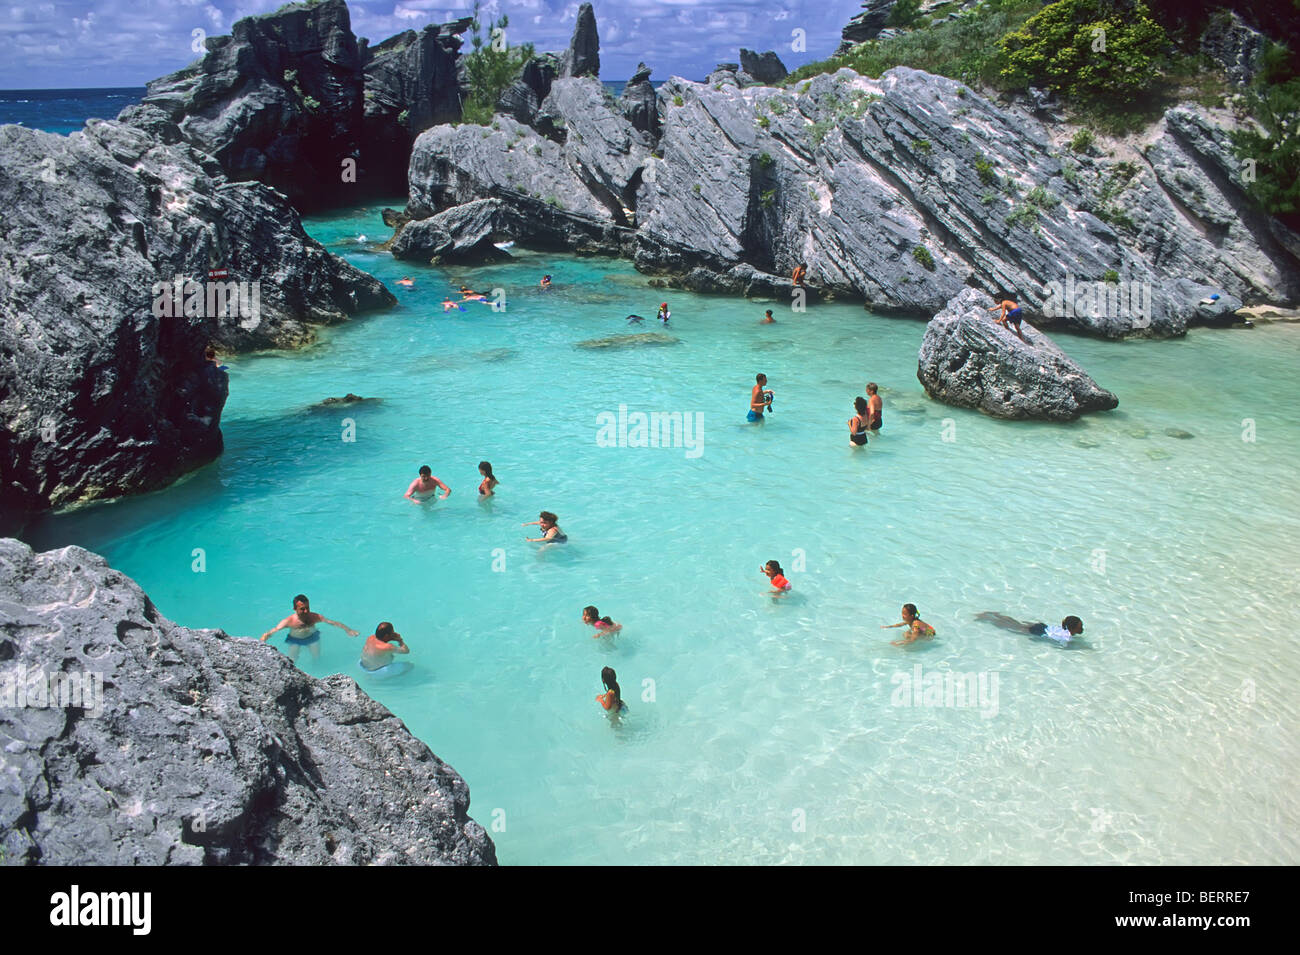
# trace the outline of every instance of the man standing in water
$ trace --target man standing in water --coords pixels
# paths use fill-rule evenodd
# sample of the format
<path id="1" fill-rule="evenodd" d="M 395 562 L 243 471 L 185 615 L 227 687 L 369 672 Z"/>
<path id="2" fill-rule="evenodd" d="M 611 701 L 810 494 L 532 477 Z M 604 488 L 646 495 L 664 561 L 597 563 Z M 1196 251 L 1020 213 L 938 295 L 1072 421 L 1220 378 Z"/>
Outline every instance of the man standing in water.
<path id="1" fill-rule="evenodd" d="M 363 648 L 360 663 L 363 669 L 373 672 L 388 666 L 396 654 L 409 654 L 409 648 L 404 642 L 400 634 L 396 632 L 392 623 L 386 621 L 379 624 L 374 634 L 368 637 Z"/>
<path id="2" fill-rule="evenodd" d="M 260 637 L 260 642 L 265 642 L 275 633 L 282 629 L 288 628 L 290 632 L 287 639 L 289 659 L 295 663 L 303 646 L 308 646 L 313 661 L 318 660 L 320 655 L 318 624 L 323 622 L 336 626 L 343 630 L 351 637 L 359 636 L 358 632 L 340 622 L 332 620 L 310 610 L 308 598 L 302 594 L 294 596 L 293 602 L 294 612 Z"/>
<path id="3" fill-rule="evenodd" d="M 423 503 L 435 497 L 436 489 L 440 488 L 445 492 L 441 499 L 446 499 L 450 494 L 450 488 L 438 479 L 432 475 L 431 468 L 426 465 L 419 468 L 419 477 L 412 482 L 404 496 L 417 504 Z"/>
<path id="4" fill-rule="evenodd" d="M 878 394 L 878 387 L 876 383 L 870 381 L 866 386 L 868 415 L 867 428 L 874 433 L 879 431 L 882 425 L 882 418 L 881 413 L 883 401 Z"/>
<path id="5" fill-rule="evenodd" d="M 764 390 L 768 379 L 760 372 L 756 377 L 756 383 L 751 392 L 750 408 L 746 419 L 751 422 L 760 422 L 764 420 L 764 410 L 770 411 L 772 392 Z"/>

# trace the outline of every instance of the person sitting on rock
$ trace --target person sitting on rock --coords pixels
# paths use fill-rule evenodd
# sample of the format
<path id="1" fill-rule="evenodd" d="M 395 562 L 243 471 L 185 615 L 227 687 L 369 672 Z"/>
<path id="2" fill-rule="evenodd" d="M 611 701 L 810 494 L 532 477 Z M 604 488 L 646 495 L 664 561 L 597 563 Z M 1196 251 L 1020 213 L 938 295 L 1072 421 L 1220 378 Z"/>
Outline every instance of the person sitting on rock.
<path id="1" fill-rule="evenodd" d="M 792 273 L 792 286 L 799 287 L 803 285 L 807 272 L 807 268 L 806 263 L 798 263 Z"/>
<path id="2" fill-rule="evenodd" d="M 1010 299 L 1005 299 L 987 310 L 1000 312 L 999 318 L 995 319 L 996 324 L 1009 328 L 1013 325 L 1015 334 L 1023 341 L 1028 343 L 1021 329 L 1022 308 L 1016 302 Z"/>

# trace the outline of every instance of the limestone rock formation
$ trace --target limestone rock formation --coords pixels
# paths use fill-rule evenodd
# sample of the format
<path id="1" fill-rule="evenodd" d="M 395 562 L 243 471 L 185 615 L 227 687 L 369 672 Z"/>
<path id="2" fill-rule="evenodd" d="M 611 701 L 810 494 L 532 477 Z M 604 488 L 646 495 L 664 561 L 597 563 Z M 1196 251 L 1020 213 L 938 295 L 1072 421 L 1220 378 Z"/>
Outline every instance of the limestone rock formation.
<path id="1" fill-rule="evenodd" d="M 975 408 L 995 417 L 1017 419 L 1072 420 L 1085 413 L 1114 409 L 1119 399 L 1098 385 L 1047 336 L 1024 321 L 1021 330 L 1027 342 L 994 322 L 991 298 L 977 289 L 963 289 L 928 325 L 918 357 L 918 378 L 930 397 L 957 407 Z"/>
<path id="2" fill-rule="evenodd" d="M 13 696 L 0 709 L 0 860 L 7 864 L 87 865 L 268 864 L 496 864 L 495 849 L 484 829 L 468 815 L 469 791 L 463 779 L 346 675 L 320 680 L 304 674 L 271 646 L 220 632 L 183 628 L 162 617 L 138 586 L 99 557 L 76 546 L 38 554 L 19 541 L 0 538 L 0 692 Z"/>

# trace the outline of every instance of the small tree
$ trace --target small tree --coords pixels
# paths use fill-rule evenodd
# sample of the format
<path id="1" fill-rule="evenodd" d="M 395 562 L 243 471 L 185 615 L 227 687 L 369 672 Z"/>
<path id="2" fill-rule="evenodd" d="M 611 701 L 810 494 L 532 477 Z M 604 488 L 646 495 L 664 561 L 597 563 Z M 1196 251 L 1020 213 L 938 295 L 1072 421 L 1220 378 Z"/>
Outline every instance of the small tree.
<path id="1" fill-rule="evenodd" d="M 488 22 L 486 32 L 480 18 L 480 4 L 476 2 L 470 27 L 472 51 L 465 57 L 465 66 L 470 92 L 462 110 L 464 122 L 485 125 L 490 122 L 500 97 L 519 74 L 523 67 L 534 55 L 534 45 L 526 43 L 511 47 L 504 40 L 509 17 L 503 14 L 496 22 Z"/>

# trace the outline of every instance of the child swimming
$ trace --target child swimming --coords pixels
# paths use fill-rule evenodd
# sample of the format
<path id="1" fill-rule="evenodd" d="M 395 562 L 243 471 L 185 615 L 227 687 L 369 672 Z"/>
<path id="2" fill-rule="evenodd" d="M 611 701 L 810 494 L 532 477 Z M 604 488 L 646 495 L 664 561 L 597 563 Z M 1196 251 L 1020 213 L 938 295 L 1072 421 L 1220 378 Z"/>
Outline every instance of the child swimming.
<path id="1" fill-rule="evenodd" d="M 900 646 L 909 644 L 921 639 L 929 639 L 935 635 L 935 628 L 921 620 L 915 604 L 907 603 L 901 609 L 902 621 L 891 625 L 882 625 L 882 629 L 905 627 L 909 629 L 906 637 L 899 641 L 891 641 L 891 645 Z"/>
<path id="2" fill-rule="evenodd" d="M 567 542 L 567 536 L 557 525 L 558 518 L 553 512 L 541 511 L 538 520 L 533 522 L 523 522 L 521 526 L 539 525 L 543 536 L 538 538 L 525 538 L 530 542 L 560 543 Z"/>
<path id="3" fill-rule="evenodd" d="M 1041 623 L 1022 622 L 1004 613 L 986 611 L 976 615 L 976 619 L 982 622 L 987 622 L 1004 629 L 1034 637 L 1052 640 L 1062 647 L 1067 646 L 1073 638 L 1082 634 L 1084 629 L 1081 619 L 1075 615 L 1066 616 L 1059 627 Z"/>
<path id="4" fill-rule="evenodd" d="M 592 634 L 593 638 L 615 634 L 622 630 L 622 625 L 615 622 L 608 616 L 601 617 L 597 608 L 592 604 L 583 609 L 582 617 L 583 622 L 594 627 L 597 631 Z"/>
<path id="5" fill-rule="evenodd" d="M 792 586 L 785 576 L 779 563 L 775 560 L 770 560 L 760 567 L 760 571 L 770 578 L 774 591 L 764 591 L 771 594 L 774 598 L 783 596 L 791 590 Z"/>
<path id="6" fill-rule="evenodd" d="M 597 696 L 595 700 L 603 706 L 611 720 L 617 721 L 619 717 L 627 712 L 627 707 L 621 696 L 621 691 L 613 668 L 606 666 L 601 670 L 601 678 L 606 692 Z"/>

